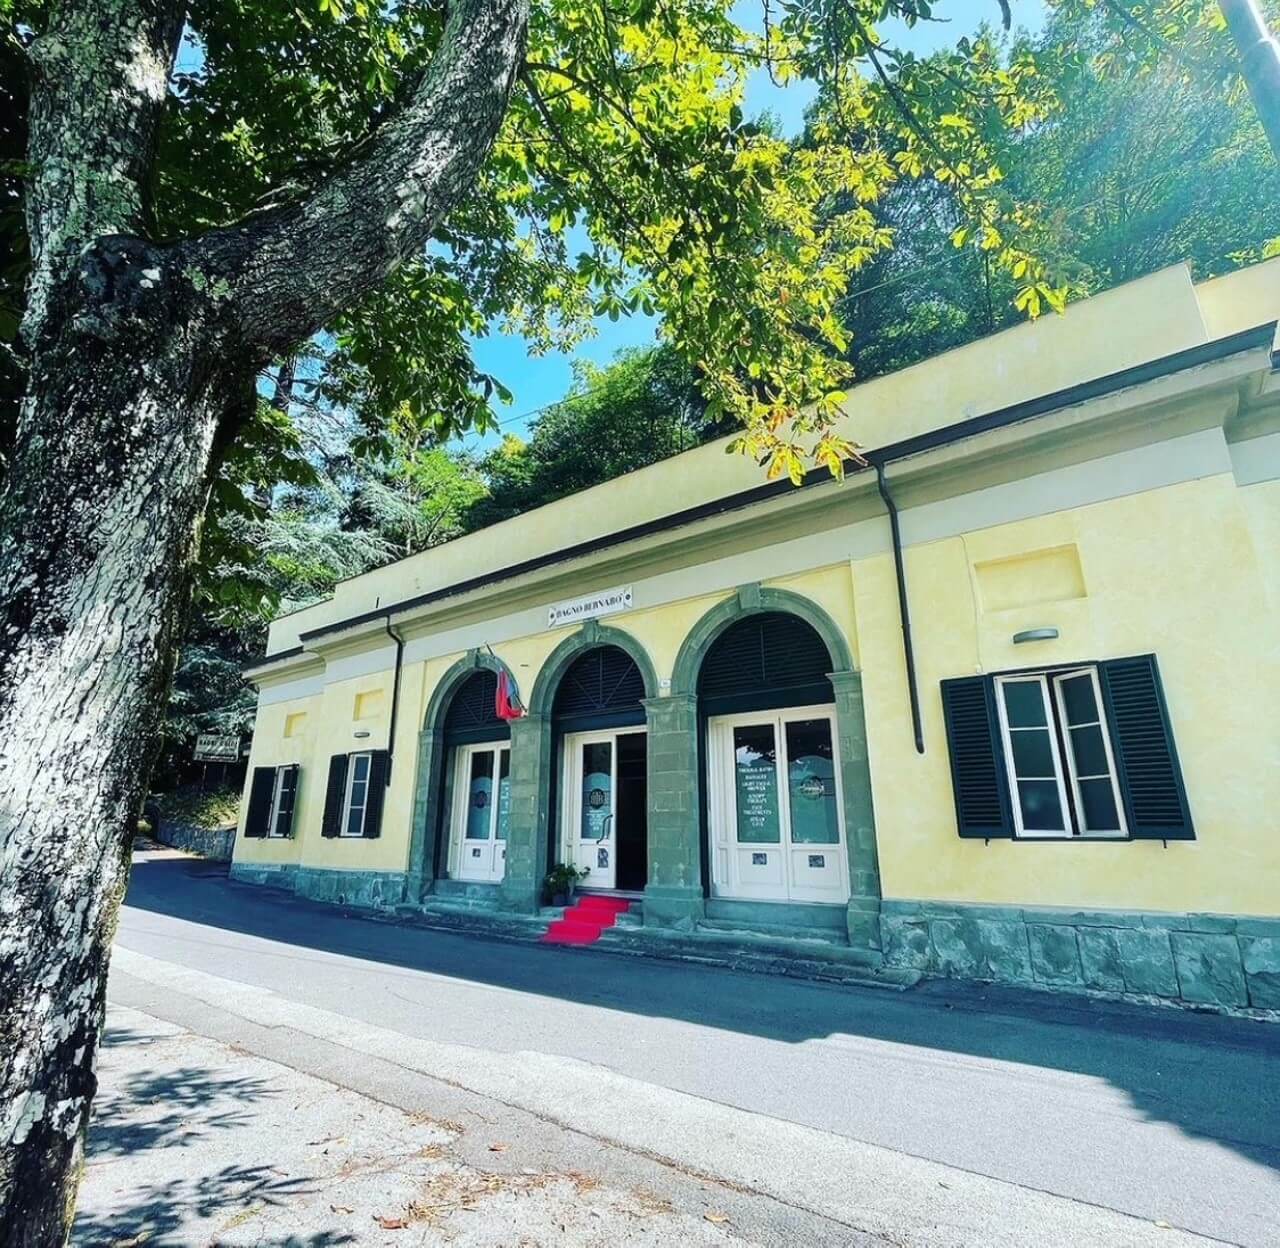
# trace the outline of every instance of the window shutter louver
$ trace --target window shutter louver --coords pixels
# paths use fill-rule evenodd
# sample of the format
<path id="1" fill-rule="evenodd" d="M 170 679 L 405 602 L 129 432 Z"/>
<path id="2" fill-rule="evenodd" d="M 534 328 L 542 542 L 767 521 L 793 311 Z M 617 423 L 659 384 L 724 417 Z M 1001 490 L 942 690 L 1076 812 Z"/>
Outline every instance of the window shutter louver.
<path id="1" fill-rule="evenodd" d="M 715 714 L 788 705 L 825 704 L 835 700 L 829 677 L 833 665 L 825 643 L 813 627 L 800 617 L 778 611 L 748 616 L 733 623 L 716 638 L 704 658 L 699 671 L 698 693 L 704 714 Z"/>
<path id="2" fill-rule="evenodd" d="M 992 685 L 989 678 L 979 676 L 941 681 L 943 706 L 959 835 L 963 837 L 988 839 L 1013 837 L 1013 825 L 1005 766 L 1000 741 Z"/>
<path id="3" fill-rule="evenodd" d="M 389 782 L 390 766 L 390 756 L 387 750 L 376 750 L 371 753 L 363 835 L 367 839 L 379 838 L 386 790 Z"/>
<path id="4" fill-rule="evenodd" d="M 280 807 L 276 812 L 274 834 L 289 838 L 293 836 L 294 813 L 297 805 L 298 787 L 300 768 L 295 764 L 282 769 L 285 773 L 281 783 L 281 800 Z"/>
<path id="5" fill-rule="evenodd" d="M 467 678 L 452 696 L 445 719 L 444 729 L 447 742 L 451 745 L 477 743 L 490 740 L 505 740 L 510 738 L 510 725 L 496 715 L 497 672 L 483 668 Z"/>
<path id="6" fill-rule="evenodd" d="M 1130 834 L 1134 839 L 1194 840 L 1194 830 L 1154 654 L 1099 663 L 1098 669 Z"/>
<path id="7" fill-rule="evenodd" d="M 558 721 L 574 721 L 589 717 L 609 716 L 618 722 L 644 722 L 644 711 L 640 701 L 645 697 L 644 679 L 634 660 L 621 647 L 603 645 L 586 652 L 575 660 L 561 678 L 553 705 L 553 717 Z"/>
<path id="8" fill-rule="evenodd" d="M 326 796 L 322 824 L 322 837 L 333 838 L 340 835 L 345 803 L 348 757 L 345 753 L 331 756 L 326 792 Z"/>
<path id="9" fill-rule="evenodd" d="M 245 838 L 262 838 L 267 835 L 275 784 L 275 767 L 258 767 L 254 769 L 244 832 Z"/>

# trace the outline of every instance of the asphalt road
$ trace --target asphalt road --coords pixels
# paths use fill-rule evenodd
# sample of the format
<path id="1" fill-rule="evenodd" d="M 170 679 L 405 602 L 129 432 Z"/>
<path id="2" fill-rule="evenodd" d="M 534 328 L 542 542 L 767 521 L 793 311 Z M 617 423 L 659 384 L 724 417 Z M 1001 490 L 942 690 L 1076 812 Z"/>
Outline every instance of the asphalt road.
<path id="1" fill-rule="evenodd" d="M 571 1058 L 639 1082 L 1017 1185 L 1233 1243 L 1280 1246 L 1280 1026 L 1035 994 L 934 984 L 903 993 L 822 985 L 610 954 L 489 940 L 354 918 L 328 908 L 227 882 L 224 869 L 194 860 L 143 857 L 136 864 L 116 943 L 136 953 L 245 985 L 423 1042 L 471 1047 L 478 1065 L 506 1053 Z M 113 986 L 113 998 L 155 1012 L 155 1001 L 128 1001 L 127 984 Z"/>

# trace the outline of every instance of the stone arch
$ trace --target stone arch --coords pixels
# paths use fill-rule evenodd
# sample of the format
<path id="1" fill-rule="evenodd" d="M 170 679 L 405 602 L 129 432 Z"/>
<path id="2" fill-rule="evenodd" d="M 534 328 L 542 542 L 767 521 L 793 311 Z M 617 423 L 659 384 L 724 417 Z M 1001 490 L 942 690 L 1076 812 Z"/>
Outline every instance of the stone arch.
<path id="1" fill-rule="evenodd" d="M 429 700 L 419 735 L 416 781 L 407 876 L 406 899 L 413 903 L 432 890 L 439 868 L 439 859 L 446 827 L 445 811 L 449 784 L 447 774 L 447 747 L 444 734 L 444 723 L 453 697 L 466 681 L 479 670 L 511 673 L 507 665 L 488 650 L 472 649 L 448 668 L 437 683 Z"/>
<path id="2" fill-rule="evenodd" d="M 581 629 L 567 637 L 554 649 L 540 669 L 529 699 L 528 710 L 531 717 L 550 717 L 556 693 L 561 679 L 576 658 L 589 650 L 602 646 L 614 646 L 629 654 L 643 677 L 646 698 L 657 697 L 658 685 L 652 661 L 641 643 L 623 630 L 602 625 L 593 620 L 585 623 Z"/>
<path id="3" fill-rule="evenodd" d="M 703 659 L 717 638 L 733 623 L 748 616 L 769 612 L 791 613 L 810 624 L 825 644 L 832 664 L 830 678 L 834 694 L 850 884 L 847 929 L 851 945 L 878 951 L 881 945 L 879 925 L 881 890 L 870 779 L 861 677 L 844 633 L 826 611 L 810 599 L 791 591 L 751 584 L 709 609 L 690 631 L 681 646 L 673 669 L 670 698 L 658 701 L 671 703 L 666 751 L 681 749 L 691 769 L 693 789 L 679 804 L 691 812 L 683 818 L 680 840 L 696 839 L 702 861 L 701 842 L 704 836 L 699 814 L 706 782 L 698 737 L 704 730 L 697 706 L 698 677 Z"/>
<path id="4" fill-rule="evenodd" d="M 851 650 L 843 633 L 826 611 L 810 599 L 791 591 L 750 584 L 709 609 L 689 632 L 681 646 L 674 665 L 671 686 L 672 695 L 696 695 L 699 671 L 704 657 L 712 644 L 729 625 L 747 616 L 769 612 L 789 613 L 803 619 L 813 627 L 825 644 L 833 665 L 832 674 L 857 673 Z"/>
<path id="5" fill-rule="evenodd" d="M 499 674 L 505 671 L 510 679 L 515 679 L 509 667 L 488 650 L 472 649 L 450 667 L 437 683 L 428 704 L 422 726 L 424 730 L 441 730 L 454 694 L 477 670 L 489 670 Z"/>
<path id="6" fill-rule="evenodd" d="M 541 882 L 548 865 L 548 849 L 551 836 L 551 796 L 554 785 L 555 756 L 552 711 L 559 683 L 573 661 L 596 646 L 617 646 L 635 662 L 643 680 L 646 704 L 655 697 L 658 687 L 653 664 L 643 645 L 627 632 L 590 620 L 559 643 L 543 664 L 529 692 L 526 715 L 512 722 L 512 769 L 511 816 L 507 846 L 506 874 L 501 891 L 509 908 L 524 912 L 536 912 L 541 891 Z"/>

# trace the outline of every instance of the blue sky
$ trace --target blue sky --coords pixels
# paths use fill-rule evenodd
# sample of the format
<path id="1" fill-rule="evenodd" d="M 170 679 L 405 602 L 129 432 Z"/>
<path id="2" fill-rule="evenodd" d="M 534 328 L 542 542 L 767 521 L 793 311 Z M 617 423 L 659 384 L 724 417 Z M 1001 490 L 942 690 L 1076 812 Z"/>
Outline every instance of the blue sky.
<path id="1" fill-rule="evenodd" d="M 497 376 L 515 396 L 512 405 L 498 409 L 501 430 L 481 438 L 470 434 L 463 443 L 473 450 L 491 446 L 507 433 L 527 435 L 528 425 L 542 407 L 564 396 L 571 382 L 574 357 L 605 364 L 621 348 L 649 344 L 656 340 L 657 320 L 638 314 L 613 322 L 601 317 L 596 323 L 597 334 L 578 345 L 572 353 L 551 353 L 540 357 L 530 354 L 527 343 L 519 336 L 496 333 L 475 341 L 473 348 L 479 369 Z M 934 7 L 939 20 L 917 24 L 912 30 L 899 22 L 888 22 L 881 28 L 885 41 L 923 56 L 951 44 L 985 22 L 996 26 L 1001 19 L 997 0 L 943 0 Z M 762 70 L 754 72 L 747 85 L 747 113 L 754 116 L 767 110 L 776 116 L 787 134 L 796 134 L 802 125 L 804 111 L 814 96 L 814 85 L 803 81 L 779 89 Z M 1035 30 L 1044 22 L 1044 0 L 1011 0 L 1015 27 Z M 751 7 L 758 7 L 758 0 L 740 0 L 740 21 L 749 26 Z"/>

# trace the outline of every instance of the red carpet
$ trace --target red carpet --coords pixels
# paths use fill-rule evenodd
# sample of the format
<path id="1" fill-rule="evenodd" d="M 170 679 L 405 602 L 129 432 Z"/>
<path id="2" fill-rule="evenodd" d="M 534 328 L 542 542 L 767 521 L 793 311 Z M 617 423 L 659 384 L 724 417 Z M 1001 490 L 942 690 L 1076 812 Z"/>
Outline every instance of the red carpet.
<path id="1" fill-rule="evenodd" d="M 630 902 L 621 899 L 590 895 L 586 895 L 565 911 L 563 918 L 553 921 L 541 939 L 545 943 L 576 945 L 590 944 L 598 940 L 603 929 L 613 926 L 618 915 L 628 910 Z"/>

